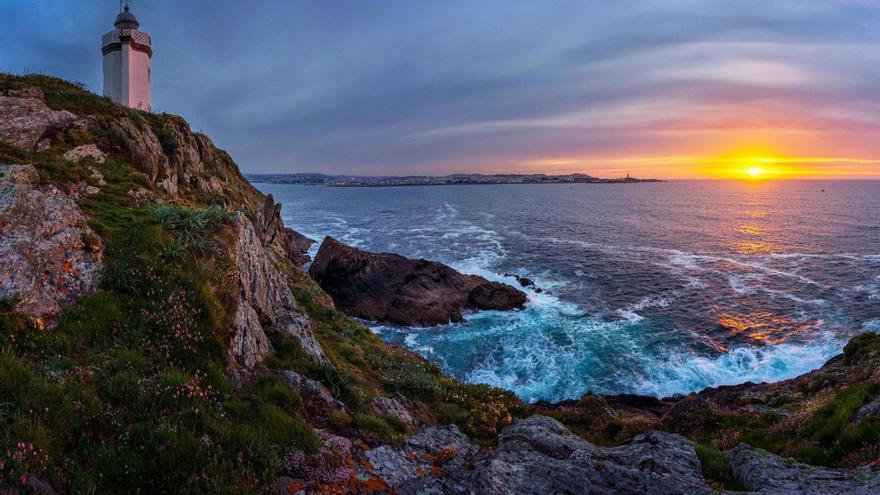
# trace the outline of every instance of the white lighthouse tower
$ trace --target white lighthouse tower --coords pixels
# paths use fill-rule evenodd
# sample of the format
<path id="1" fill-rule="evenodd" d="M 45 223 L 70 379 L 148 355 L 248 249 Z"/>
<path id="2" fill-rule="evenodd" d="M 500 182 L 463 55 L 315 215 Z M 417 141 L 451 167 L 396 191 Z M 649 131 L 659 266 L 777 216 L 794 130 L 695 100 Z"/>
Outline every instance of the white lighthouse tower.
<path id="1" fill-rule="evenodd" d="M 152 45 L 150 36 L 145 32 L 138 30 L 139 22 L 130 10 L 130 2 L 126 1 L 123 9 L 114 22 L 115 29 L 105 34 L 102 39 L 104 95 L 117 103 L 141 110 L 151 111 L 151 69 Z"/>

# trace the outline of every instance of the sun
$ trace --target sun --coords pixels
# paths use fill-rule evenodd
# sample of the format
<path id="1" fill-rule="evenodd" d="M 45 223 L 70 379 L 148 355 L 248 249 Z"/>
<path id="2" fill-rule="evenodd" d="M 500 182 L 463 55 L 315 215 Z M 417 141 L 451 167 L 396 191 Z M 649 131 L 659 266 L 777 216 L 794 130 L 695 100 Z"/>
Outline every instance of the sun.
<path id="1" fill-rule="evenodd" d="M 746 170 L 746 174 L 751 178 L 757 178 L 761 177 L 764 173 L 764 171 L 761 167 L 755 166 L 751 166 Z"/>

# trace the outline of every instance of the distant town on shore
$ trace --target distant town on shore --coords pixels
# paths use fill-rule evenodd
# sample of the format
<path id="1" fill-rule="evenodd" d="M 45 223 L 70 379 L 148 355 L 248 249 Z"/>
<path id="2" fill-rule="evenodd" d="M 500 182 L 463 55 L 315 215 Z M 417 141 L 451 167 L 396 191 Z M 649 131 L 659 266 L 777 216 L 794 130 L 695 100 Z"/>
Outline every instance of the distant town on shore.
<path id="1" fill-rule="evenodd" d="M 529 174 L 456 174 L 440 176 L 368 176 L 330 175 L 310 173 L 299 173 L 295 174 L 246 174 L 246 178 L 253 183 L 291 184 L 302 185 L 321 185 L 333 187 L 368 187 L 403 186 L 471 185 L 522 184 L 541 184 L 608 183 L 614 184 L 621 183 L 663 182 L 658 179 L 641 179 L 628 176 L 621 178 L 599 178 L 580 173 L 563 175 Z"/>

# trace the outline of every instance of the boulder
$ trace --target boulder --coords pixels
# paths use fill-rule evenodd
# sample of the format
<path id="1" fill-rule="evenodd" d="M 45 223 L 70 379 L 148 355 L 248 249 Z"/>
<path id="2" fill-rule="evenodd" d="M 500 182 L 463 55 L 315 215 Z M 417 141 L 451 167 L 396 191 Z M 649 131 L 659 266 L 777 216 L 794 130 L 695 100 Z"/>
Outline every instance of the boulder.
<path id="1" fill-rule="evenodd" d="M 70 150 L 63 155 L 63 158 L 68 161 L 76 163 L 84 159 L 90 159 L 98 163 L 104 163 L 106 160 L 106 156 L 95 144 L 90 144 L 79 146 Z"/>
<path id="2" fill-rule="evenodd" d="M 17 298 L 16 310 L 32 318 L 38 326 L 53 326 L 62 309 L 62 305 L 97 291 L 103 263 L 103 241 L 88 225 L 86 216 L 72 199 L 53 186 L 38 188 L 39 176 L 34 167 L 27 165 L 0 165 L 0 298 Z"/>
<path id="3" fill-rule="evenodd" d="M 730 465 L 735 477 L 745 489 L 768 495 L 818 495 L 831 494 L 872 495 L 880 493 L 880 471 L 872 466 L 868 466 L 851 471 L 812 466 L 781 458 L 762 450 L 742 443 L 722 454 Z"/>
<path id="4" fill-rule="evenodd" d="M 308 272 L 332 298 L 337 307 L 350 315 L 370 320 L 405 325 L 432 325 L 463 321 L 462 312 L 466 310 L 510 310 L 522 308 L 527 299 L 524 293 L 508 285 L 489 281 L 482 277 L 463 274 L 444 264 L 422 259 L 414 260 L 390 253 L 375 254 L 343 244 L 328 236 L 322 244 Z"/>
<path id="5" fill-rule="evenodd" d="M 20 98 L 4 96 L 0 96 L 0 141 L 21 148 L 29 150 L 44 150 L 50 147 L 54 141 L 77 121 L 77 116 L 69 111 L 56 111 L 49 108 L 42 100 L 35 98 Z"/>

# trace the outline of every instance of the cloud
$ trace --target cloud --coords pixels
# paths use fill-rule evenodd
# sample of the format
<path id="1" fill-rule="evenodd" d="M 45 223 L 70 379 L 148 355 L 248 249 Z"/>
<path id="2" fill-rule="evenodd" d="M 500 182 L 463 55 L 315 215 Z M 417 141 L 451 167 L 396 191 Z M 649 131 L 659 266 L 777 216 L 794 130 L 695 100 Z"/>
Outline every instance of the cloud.
<path id="1" fill-rule="evenodd" d="M 209 3 L 155 0 L 135 3 L 135 12 L 154 39 L 154 100 L 158 110 L 181 114 L 228 150 L 245 170 L 407 174 L 471 171 L 523 170 L 527 167 L 594 167 L 608 172 L 635 162 L 663 176 L 667 169 L 651 157 L 695 156 L 756 139 L 793 153 L 800 147 L 823 156 L 841 156 L 841 145 L 850 156 L 879 157 L 880 105 L 880 8 L 870 2 L 807 0 L 712 2 L 689 0 L 599 1 L 565 0 L 407 2 L 403 0 L 262 1 L 258 3 L 221 0 Z M 116 1 L 3 0 L 0 13 L 0 71 L 38 70 L 81 81 L 100 91 L 100 35 L 111 27 Z"/>

